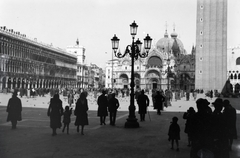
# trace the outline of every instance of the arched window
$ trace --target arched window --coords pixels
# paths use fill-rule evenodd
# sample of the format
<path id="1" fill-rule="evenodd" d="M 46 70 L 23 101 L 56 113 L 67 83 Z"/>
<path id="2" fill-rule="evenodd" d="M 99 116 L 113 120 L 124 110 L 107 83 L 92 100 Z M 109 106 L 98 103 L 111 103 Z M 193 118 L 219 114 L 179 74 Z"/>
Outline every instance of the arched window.
<path id="1" fill-rule="evenodd" d="M 237 79 L 237 74 L 235 74 L 234 77 L 234 79 Z"/>
<path id="2" fill-rule="evenodd" d="M 230 77 L 230 79 L 233 79 L 233 74 L 231 74 Z"/>
<path id="3" fill-rule="evenodd" d="M 236 60 L 236 65 L 240 65 L 240 58 L 239 56 Z"/>
<path id="4" fill-rule="evenodd" d="M 238 79 L 240 79 L 240 74 L 238 74 Z"/>

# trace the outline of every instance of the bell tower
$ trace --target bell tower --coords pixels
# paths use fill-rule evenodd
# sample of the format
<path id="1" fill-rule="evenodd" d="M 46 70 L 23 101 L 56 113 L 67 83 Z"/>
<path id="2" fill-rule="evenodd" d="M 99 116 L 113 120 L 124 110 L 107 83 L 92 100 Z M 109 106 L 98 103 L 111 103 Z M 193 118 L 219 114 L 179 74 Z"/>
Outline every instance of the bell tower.
<path id="1" fill-rule="evenodd" d="M 218 92 L 221 92 L 227 79 L 227 0 L 197 0 L 197 8 L 196 31 L 196 60 L 195 83 L 195 89 L 203 89 L 204 91 L 211 90 L 218 90 Z"/>

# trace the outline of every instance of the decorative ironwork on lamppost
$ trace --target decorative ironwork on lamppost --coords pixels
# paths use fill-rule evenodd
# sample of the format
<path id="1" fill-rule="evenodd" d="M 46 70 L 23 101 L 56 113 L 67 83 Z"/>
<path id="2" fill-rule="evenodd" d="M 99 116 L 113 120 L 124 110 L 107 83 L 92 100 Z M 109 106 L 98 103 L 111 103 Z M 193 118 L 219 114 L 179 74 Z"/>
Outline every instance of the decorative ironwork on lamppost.
<path id="1" fill-rule="evenodd" d="M 132 36 L 132 44 L 127 46 L 125 51 L 123 55 L 121 52 L 117 52 L 119 44 L 119 40 L 116 35 L 111 39 L 112 43 L 112 48 L 116 57 L 118 58 L 122 58 L 127 54 L 129 54 L 131 58 L 131 81 L 130 85 L 131 89 L 130 99 L 129 114 L 127 121 L 125 124 L 125 128 L 137 128 L 139 127 L 139 123 L 137 121 L 135 114 L 135 108 L 136 110 L 134 103 L 134 89 L 135 85 L 134 80 L 134 59 L 138 60 L 138 57 L 145 58 L 148 56 L 148 53 L 151 47 L 151 42 L 152 40 L 148 33 L 144 40 L 144 47 L 145 51 L 141 53 L 141 49 L 142 43 L 139 39 L 136 41 L 134 40 L 137 33 L 137 29 L 138 25 L 134 21 L 130 26 L 130 32 Z"/>

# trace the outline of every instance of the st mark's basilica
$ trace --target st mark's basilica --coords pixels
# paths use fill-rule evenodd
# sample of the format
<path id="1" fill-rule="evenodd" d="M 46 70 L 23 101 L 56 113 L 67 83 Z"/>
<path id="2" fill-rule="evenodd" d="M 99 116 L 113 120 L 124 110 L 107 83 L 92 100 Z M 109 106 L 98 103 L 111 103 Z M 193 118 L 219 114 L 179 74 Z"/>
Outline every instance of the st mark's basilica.
<path id="1" fill-rule="evenodd" d="M 165 90 L 165 89 L 190 91 L 195 89 L 195 48 L 193 45 L 191 53 L 187 53 L 182 42 L 178 37 L 178 34 L 174 31 L 169 35 L 166 29 L 163 38 L 159 39 L 156 43 L 154 43 L 149 53 L 147 58 L 141 58 L 135 61 L 134 67 L 134 71 L 135 81 L 136 88 L 140 87 L 142 89 L 160 89 Z M 107 62 L 106 69 L 106 88 L 130 88 L 131 76 L 131 59 L 128 55 L 123 58 L 119 59 L 114 59 Z"/>

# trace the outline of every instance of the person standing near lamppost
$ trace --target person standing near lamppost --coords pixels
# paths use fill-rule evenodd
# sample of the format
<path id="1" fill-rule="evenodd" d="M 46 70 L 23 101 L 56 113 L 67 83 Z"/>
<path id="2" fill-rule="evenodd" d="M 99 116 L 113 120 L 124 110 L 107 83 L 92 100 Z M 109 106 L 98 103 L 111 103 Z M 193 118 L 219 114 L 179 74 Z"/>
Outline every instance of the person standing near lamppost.
<path id="1" fill-rule="evenodd" d="M 108 100 L 106 95 L 106 91 L 104 90 L 103 90 L 101 95 L 99 96 L 97 101 L 98 107 L 97 115 L 100 117 L 100 125 L 104 124 L 105 125 L 106 125 L 105 120 L 106 120 L 106 116 L 108 116 L 107 108 L 108 106 Z"/>
<path id="2" fill-rule="evenodd" d="M 120 105 L 118 100 L 119 99 L 115 98 L 115 93 L 112 93 L 112 95 L 108 103 L 108 109 L 110 116 L 110 125 L 114 126 L 115 124 L 117 112 L 117 108 L 118 109 Z"/>
<path id="3" fill-rule="evenodd" d="M 138 112 L 140 115 L 140 121 L 145 121 L 145 115 L 147 112 L 147 108 L 149 105 L 149 100 L 148 96 L 144 94 L 144 90 L 142 90 L 140 95 L 139 96 L 137 101 L 139 109 L 139 112 Z"/>
<path id="4" fill-rule="evenodd" d="M 141 51 L 142 42 L 138 39 L 139 40 L 135 41 L 135 35 L 137 34 L 137 30 L 138 26 L 134 21 L 130 26 L 130 32 L 132 36 L 132 44 L 127 46 L 125 51 L 123 55 L 121 52 L 117 52 L 119 44 L 119 40 L 116 36 L 116 35 L 111 39 L 112 43 L 112 48 L 117 58 L 122 58 L 127 54 L 129 54 L 131 58 L 131 81 L 130 85 L 131 89 L 130 98 L 129 115 L 126 124 L 125 122 L 125 127 L 128 128 L 137 128 L 139 127 L 139 123 L 137 121 L 135 114 L 135 110 L 136 108 L 134 104 L 135 100 L 134 99 L 134 89 L 135 85 L 134 74 L 134 62 L 139 58 L 137 57 L 146 58 L 148 55 L 148 53 L 151 47 L 151 41 L 152 41 L 151 37 L 147 34 L 146 38 L 144 40 L 144 46 L 145 50 L 146 51 L 142 52 Z"/>

